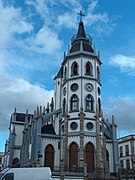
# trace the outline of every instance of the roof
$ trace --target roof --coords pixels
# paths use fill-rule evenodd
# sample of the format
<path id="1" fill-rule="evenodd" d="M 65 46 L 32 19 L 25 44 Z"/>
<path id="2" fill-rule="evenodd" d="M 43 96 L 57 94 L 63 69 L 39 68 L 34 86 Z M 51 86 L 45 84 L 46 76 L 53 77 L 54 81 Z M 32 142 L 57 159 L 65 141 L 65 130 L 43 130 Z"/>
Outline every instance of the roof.
<path id="1" fill-rule="evenodd" d="M 62 65 L 58 73 L 55 77 L 54 79 L 57 78 L 61 78 L 63 75 L 63 67 Z"/>
<path id="2" fill-rule="evenodd" d="M 119 144 L 122 143 L 133 140 L 135 140 L 135 134 L 130 134 L 132 135 L 128 135 L 124 137 L 118 138 L 118 142 Z"/>
<path id="3" fill-rule="evenodd" d="M 86 34 L 84 28 L 84 26 L 82 20 L 79 24 L 77 35 L 76 37 L 78 38 L 82 37 L 86 38 Z"/>
<path id="4" fill-rule="evenodd" d="M 78 51 L 84 51 L 94 53 L 94 51 L 92 47 L 92 41 L 91 37 L 88 37 L 87 39 L 86 35 L 83 22 L 81 21 L 79 24 L 77 34 L 75 38 L 73 38 L 71 45 L 72 45 L 70 50 L 70 54 L 71 53 Z"/>
<path id="5" fill-rule="evenodd" d="M 52 124 L 48 124 L 48 125 L 43 126 L 41 130 L 41 133 L 50 134 L 56 134 L 54 130 L 54 128 Z"/>

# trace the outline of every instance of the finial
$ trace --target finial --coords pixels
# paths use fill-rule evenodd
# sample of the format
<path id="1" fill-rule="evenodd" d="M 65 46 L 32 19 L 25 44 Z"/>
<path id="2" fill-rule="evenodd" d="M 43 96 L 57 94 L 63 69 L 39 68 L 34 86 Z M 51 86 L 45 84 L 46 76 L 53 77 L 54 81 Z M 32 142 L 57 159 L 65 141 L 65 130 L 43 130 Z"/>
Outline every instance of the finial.
<path id="1" fill-rule="evenodd" d="M 26 115 L 28 115 L 28 109 L 26 109 Z"/>
<path id="2" fill-rule="evenodd" d="M 43 115 L 45 115 L 45 107 L 43 107 Z"/>
<path id="3" fill-rule="evenodd" d="M 68 53 L 70 53 L 70 43 L 68 46 Z"/>
<path id="4" fill-rule="evenodd" d="M 100 60 L 100 51 L 98 51 L 98 57 Z"/>
<path id="5" fill-rule="evenodd" d="M 54 104 L 53 97 L 52 97 L 50 105 L 51 111 L 52 113 L 54 106 Z"/>
<path id="6" fill-rule="evenodd" d="M 40 106 L 40 116 L 42 113 L 42 106 Z"/>
<path id="7" fill-rule="evenodd" d="M 16 113 L 16 108 L 15 106 L 14 113 Z"/>
<path id="8" fill-rule="evenodd" d="M 96 55 L 96 47 L 94 43 L 94 52 Z"/>
<path id="9" fill-rule="evenodd" d="M 36 118 L 36 110 L 34 110 L 34 115 Z"/>
<path id="10" fill-rule="evenodd" d="M 49 101 L 47 104 L 46 112 L 49 113 Z"/>
<path id="11" fill-rule="evenodd" d="M 66 52 L 64 50 L 64 60 L 66 56 Z"/>
<path id="12" fill-rule="evenodd" d="M 80 13 L 76 13 L 79 15 L 80 15 L 80 22 L 82 22 L 82 16 L 85 16 L 82 12 L 81 10 Z"/>
<path id="13" fill-rule="evenodd" d="M 37 117 L 39 114 L 39 106 L 37 106 Z"/>
<path id="14" fill-rule="evenodd" d="M 115 124 L 115 119 L 113 114 L 112 117 L 112 124 Z"/>

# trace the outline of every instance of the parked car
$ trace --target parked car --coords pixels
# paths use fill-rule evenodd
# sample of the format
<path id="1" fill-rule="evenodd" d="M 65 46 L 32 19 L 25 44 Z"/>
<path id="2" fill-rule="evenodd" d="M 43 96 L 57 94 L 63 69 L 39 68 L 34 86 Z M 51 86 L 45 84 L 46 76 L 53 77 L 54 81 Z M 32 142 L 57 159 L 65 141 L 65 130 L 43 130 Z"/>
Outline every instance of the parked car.
<path id="1" fill-rule="evenodd" d="M 0 180 L 52 180 L 51 175 L 51 171 L 49 167 L 39 167 L 35 168 L 11 168 L 2 176 Z"/>

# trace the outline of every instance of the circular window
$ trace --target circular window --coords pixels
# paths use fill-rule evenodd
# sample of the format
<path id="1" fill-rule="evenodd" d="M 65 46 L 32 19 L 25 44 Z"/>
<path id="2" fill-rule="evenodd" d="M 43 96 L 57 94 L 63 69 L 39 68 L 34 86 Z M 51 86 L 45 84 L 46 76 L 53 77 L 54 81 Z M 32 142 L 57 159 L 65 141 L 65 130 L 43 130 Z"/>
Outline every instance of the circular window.
<path id="1" fill-rule="evenodd" d="M 88 130 L 92 130 L 94 125 L 92 124 L 94 123 L 88 122 L 86 125 L 86 126 Z"/>
<path id="2" fill-rule="evenodd" d="M 70 126 L 72 130 L 76 130 L 78 128 L 78 124 L 76 122 L 72 122 L 70 125 Z"/>
<path id="3" fill-rule="evenodd" d="M 71 90 L 75 92 L 76 91 L 78 90 L 78 85 L 79 84 L 75 83 L 71 85 Z"/>

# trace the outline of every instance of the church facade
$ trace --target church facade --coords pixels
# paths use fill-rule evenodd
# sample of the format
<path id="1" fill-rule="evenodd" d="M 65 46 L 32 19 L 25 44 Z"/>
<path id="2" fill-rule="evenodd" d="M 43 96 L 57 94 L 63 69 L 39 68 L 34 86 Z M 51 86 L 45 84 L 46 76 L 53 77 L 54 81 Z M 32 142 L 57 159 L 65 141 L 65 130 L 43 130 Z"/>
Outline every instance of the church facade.
<path id="1" fill-rule="evenodd" d="M 46 108 L 38 107 L 34 112 L 34 114 L 29 114 L 28 111 L 24 114 L 15 112 L 11 115 L 9 140 L 6 144 L 5 162 L 6 166 L 12 166 L 18 163 L 20 167 L 29 166 L 49 166 L 54 174 L 57 173 L 62 179 L 67 173 L 76 174 L 81 173 L 85 178 L 90 174 L 94 177 L 100 177 L 104 178 L 112 174 L 118 173 L 118 146 L 116 134 L 116 126 L 114 116 L 112 116 L 111 124 L 108 120 L 104 120 L 101 104 L 101 90 L 100 67 L 101 65 L 100 54 L 97 55 L 95 50 L 92 46 L 92 41 L 91 37 L 87 37 L 85 31 L 83 22 L 80 20 L 76 37 L 72 39 L 70 48 L 68 52 L 64 54 L 64 59 L 59 71 L 54 80 L 55 82 L 54 97 L 50 103 L 48 103 Z"/>

